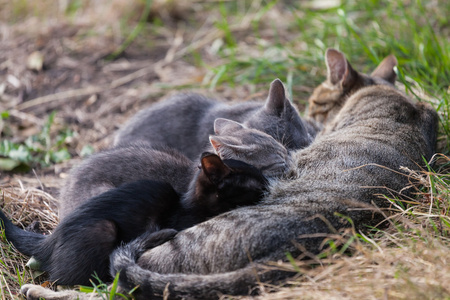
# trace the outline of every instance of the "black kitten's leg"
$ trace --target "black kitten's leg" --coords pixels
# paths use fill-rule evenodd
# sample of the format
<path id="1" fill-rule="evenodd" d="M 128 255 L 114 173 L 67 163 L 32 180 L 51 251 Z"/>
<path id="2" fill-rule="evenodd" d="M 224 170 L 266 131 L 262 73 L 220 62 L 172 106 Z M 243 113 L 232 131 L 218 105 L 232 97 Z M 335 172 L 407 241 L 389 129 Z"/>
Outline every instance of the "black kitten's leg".
<path id="1" fill-rule="evenodd" d="M 89 280 L 95 272 L 102 281 L 110 281 L 109 268 L 109 256 L 117 246 L 118 242 L 117 237 L 118 228 L 114 222 L 106 220 L 89 220 L 89 222 L 74 224 L 63 224 L 56 230 L 52 236 L 55 243 L 52 254 L 51 269 L 48 270 L 51 275 L 51 279 L 58 280 L 58 284 L 70 284 L 74 283 L 86 285 L 90 284 Z"/>

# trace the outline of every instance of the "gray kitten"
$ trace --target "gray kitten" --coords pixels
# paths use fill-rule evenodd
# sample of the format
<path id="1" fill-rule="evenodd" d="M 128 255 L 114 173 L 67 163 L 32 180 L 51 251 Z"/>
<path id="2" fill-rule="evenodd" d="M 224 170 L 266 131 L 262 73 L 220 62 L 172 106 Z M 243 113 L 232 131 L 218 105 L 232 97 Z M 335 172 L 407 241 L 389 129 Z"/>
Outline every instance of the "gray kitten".
<path id="1" fill-rule="evenodd" d="M 248 128 L 237 122 L 230 120 L 220 118 L 215 120 L 214 125 L 214 131 L 216 135 L 210 135 L 210 143 L 215 152 L 222 160 L 229 159 L 235 159 L 250 164 L 259 170 L 267 177 L 276 177 L 283 176 L 287 171 L 291 164 L 291 159 L 286 148 L 269 135 L 259 130 Z"/>
<path id="2" fill-rule="evenodd" d="M 233 120 L 242 123 L 247 127 L 257 129 L 270 135 L 290 150 L 303 148 L 311 143 L 315 132 L 310 126 L 302 121 L 296 109 L 286 97 L 283 83 L 277 78 L 271 84 L 268 98 L 265 103 L 253 101 L 231 105 L 204 97 L 196 94 L 189 94 L 179 95 L 154 105 L 139 112 L 122 128 L 118 131 L 114 145 L 124 145 L 141 140 L 148 142 L 154 145 L 165 145 L 178 150 L 191 159 L 196 159 L 207 144 L 209 135 L 214 133 L 213 124 L 215 119 L 222 118 Z"/>
<path id="3" fill-rule="evenodd" d="M 179 233 L 171 240 L 157 247 L 146 250 L 147 243 L 152 237 L 143 237 L 117 250 L 111 257 L 112 274 L 120 270 L 120 285 L 123 290 L 139 286 L 134 294 L 137 299 L 151 299 L 164 294 L 172 299 L 188 298 L 205 299 L 218 298 L 218 294 L 246 294 L 260 282 L 273 281 L 291 274 L 267 267 L 268 262 L 286 259 L 286 252 L 290 252 L 294 257 L 305 251 L 312 253 L 320 253 L 323 240 L 329 234 L 351 226 L 335 213 L 350 216 L 358 229 L 364 224 L 374 224 L 383 218 L 377 211 L 390 203 L 378 195 L 392 193 L 396 196 L 407 193 L 403 188 L 409 185 L 410 178 L 399 167 L 420 170 L 424 158 L 429 161 L 435 150 L 437 123 L 437 115 L 430 105 L 422 103 L 414 103 L 402 93 L 389 86 L 376 86 L 363 88 L 348 98 L 342 108 L 312 144 L 308 148 L 292 153 L 297 175 L 294 179 L 282 179 L 271 184 L 271 193 L 257 205 L 239 208 L 216 217 Z M 43 295 L 48 299 L 72 299 L 89 295 L 75 295 L 73 291 L 66 295 L 50 292 L 40 287 L 26 285 L 21 289 L 31 300 Z"/>
<path id="4" fill-rule="evenodd" d="M 79 165 L 72 170 L 61 191 L 59 199 L 59 219 L 63 219 L 79 206 L 91 198 L 126 183 L 143 179 L 154 180 L 170 183 L 174 189 L 179 194 L 183 194 L 187 192 L 189 184 L 197 169 L 195 164 L 182 154 L 175 150 L 168 148 L 153 149 L 148 143 L 141 142 L 121 147 L 117 147 L 99 152 L 90 156 Z"/>

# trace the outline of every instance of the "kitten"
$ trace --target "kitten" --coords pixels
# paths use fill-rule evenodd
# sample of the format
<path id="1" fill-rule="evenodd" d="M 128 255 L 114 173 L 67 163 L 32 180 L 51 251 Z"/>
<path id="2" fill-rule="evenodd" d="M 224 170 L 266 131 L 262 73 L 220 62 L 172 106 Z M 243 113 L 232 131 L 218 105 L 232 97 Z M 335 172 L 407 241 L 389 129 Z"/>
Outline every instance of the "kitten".
<path id="1" fill-rule="evenodd" d="M 268 177 L 276 177 L 283 176 L 287 171 L 291 164 L 291 159 L 286 148 L 272 137 L 261 131 L 249 128 L 237 122 L 230 120 L 219 118 L 214 121 L 214 131 L 217 135 L 211 135 L 209 139 L 214 152 L 222 159 L 234 159 L 245 162 L 261 170 L 264 175 Z"/>
<path id="2" fill-rule="evenodd" d="M 155 145 L 166 145 L 181 152 L 191 159 L 196 159 L 207 144 L 209 135 L 214 133 L 213 126 L 214 120 L 218 118 L 225 118 L 239 122 L 250 128 L 257 129 L 266 133 L 280 142 L 289 150 L 304 148 L 312 141 L 315 131 L 308 132 L 309 126 L 302 121 L 296 109 L 286 97 L 283 83 L 277 78 L 271 84 L 268 97 L 265 104 L 256 101 L 239 103 L 232 105 L 206 98 L 200 95 L 194 94 L 179 95 L 151 106 L 141 111 L 119 130 L 115 139 L 114 145 L 124 145 L 138 141 L 145 141 Z"/>
<path id="3" fill-rule="evenodd" d="M 71 171 L 70 175 L 62 189 L 60 196 L 59 209 L 59 216 L 61 220 L 77 207 L 91 198 L 124 183 L 144 179 L 155 180 L 170 183 L 178 194 L 184 194 L 188 191 L 189 183 L 195 172 L 197 165 L 176 150 L 165 147 L 154 149 L 147 143 L 139 143 L 134 145 L 122 146 L 100 152 L 89 157 L 80 165 Z M 285 148 L 272 137 L 255 129 L 250 129 L 233 121 L 220 119 L 213 124 L 216 135 L 209 137 L 214 147 L 209 146 L 208 151 L 215 152 L 223 159 L 233 159 L 242 161 L 261 170 L 264 175 L 268 177 L 278 176 L 287 170 L 290 162 Z"/>
<path id="4" fill-rule="evenodd" d="M 0 219 L 4 222 L 6 238 L 22 253 L 34 257 L 40 264 L 40 270 L 49 272 L 50 280 L 62 285 L 89 284 L 92 274 L 96 273 L 102 281 L 110 281 L 109 268 L 109 254 L 122 243 L 130 241 L 145 232 L 149 234 L 158 231 L 162 228 L 173 228 L 174 230 L 156 235 L 155 243 L 149 243 L 153 247 L 174 236 L 177 231 L 185 229 L 221 213 L 240 206 L 253 205 L 262 198 L 268 184 L 266 179 L 259 170 L 245 163 L 234 160 L 221 160 L 216 154 L 204 153 L 201 159 L 201 167 L 190 185 L 188 192 L 181 198 L 169 184 L 150 180 L 142 180 L 128 183 L 94 197 L 65 217 L 50 236 L 25 231 L 16 226 L 0 211 Z"/>
<path id="5" fill-rule="evenodd" d="M 308 121 L 318 129 L 332 120 L 342 107 L 349 96 L 362 88 L 373 85 L 385 85 L 394 86 L 396 75 L 394 68 L 397 64 L 397 60 L 393 54 L 385 58 L 372 73 L 371 76 L 355 71 L 347 60 L 344 54 L 334 49 L 328 48 L 325 55 L 325 60 L 327 68 L 327 78 L 325 82 L 316 87 L 309 99 L 308 116 Z"/>

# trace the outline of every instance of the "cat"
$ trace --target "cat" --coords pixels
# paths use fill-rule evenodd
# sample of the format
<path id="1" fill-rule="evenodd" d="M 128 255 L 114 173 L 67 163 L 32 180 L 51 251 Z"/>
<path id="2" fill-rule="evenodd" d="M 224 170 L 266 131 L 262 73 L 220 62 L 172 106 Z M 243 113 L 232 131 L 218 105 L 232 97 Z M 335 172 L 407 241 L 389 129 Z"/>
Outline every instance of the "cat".
<path id="1" fill-rule="evenodd" d="M 261 172 L 254 167 L 236 160 L 221 160 L 216 154 L 204 153 L 201 158 L 201 168 L 196 174 L 187 193 L 180 198 L 179 194 L 167 183 L 149 180 L 141 180 L 128 183 L 94 197 L 65 217 L 52 234 L 47 236 L 23 230 L 16 226 L 0 211 L 0 217 L 5 227 L 6 238 L 22 253 L 33 257 L 40 263 L 40 270 L 48 272 L 51 281 L 57 280 L 58 284 L 67 285 L 83 284 L 88 285 L 94 273 L 103 281 L 112 281 L 109 272 L 109 254 L 122 243 L 130 241 L 145 232 L 149 234 L 164 228 L 171 228 L 169 239 L 179 230 L 183 230 L 216 215 L 241 206 L 252 205 L 261 199 L 265 192 L 268 184 L 267 180 Z M 159 235 L 152 247 L 162 243 L 161 233 Z M 166 241 L 168 235 L 163 235 Z"/>
<path id="2" fill-rule="evenodd" d="M 153 145 L 166 145 L 181 152 L 194 161 L 207 144 L 209 135 L 213 133 L 213 124 L 215 119 L 222 118 L 233 120 L 243 124 L 247 127 L 257 129 L 268 134 L 284 145 L 289 150 L 300 149 L 310 144 L 315 134 L 309 125 L 303 122 L 296 109 L 285 96 L 285 90 L 282 82 L 278 78 L 271 83 L 268 97 L 265 104 L 257 101 L 239 103 L 231 105 L 204 97 L 197 94 L 188 94 L 178 95 L 144 109 L 137 114 L 119 130 L 115 138 L 114 145 L 122 145 L 138 141 L 144 141 L 149 142 Z"/>
<path id="3" fill-rule="evenodd" d="M 290 167 L 291 163 L 291 158 L 286 148 L 269 135 L 261 131 L 247 127 L 237 122 L 227 119 L 219 118 L 214 121 L 214 131 L 216 135 L 210 135 L 209 140 L 211 146 L 209 150 L 214 152 L 222 159 L 234 159 L 248 163 L 261 171 L 266 177 L 273 178 L 284 176 Z"/>
<path id="4" fill-rule="evenodd" d="M 220 215 L 180 232 L 163 244 L 153 248 L 147 235 L 115 250 L 111 257 L 111 275 L 119 271 L 119 290 L 126 291 L 137 287 L 133 294 L 136 299 L 150 299 L 164 296 L 169 299 L 191 298 L 200 299 L 216 299 L 221 294 L 236 295 L 249 293 L 261 282 L 271 282 L 293 274 L 268 266 L 269 261 L 285 260 L 287 251 L 294 257 L 303 253 L 310 255 L 321 251 L 324 240 L 329 234 L 352 226 L 340 218 L 339 214 L 349 216 L 357 230 L 366 224 L 377 224 L 383 217 L 377 212 L 390 204 L 380 194 L 392 193 L 396 196 L 407 193 L 404 187 L 409 185 L 409 179 L 400 166 L 419 171 L 424 159 L 430 160 L 435 150 L 438 114 L 427 104 L 414 102 L 391 86 L 377 85 L 363 88 L 346 99 L 340 110 L 309 147 L 292 153 L 296 177 L 277 180 L 271 183 L 268 194 L 257 205 L 241 207 Z M 27 284 L 20 289 L 27 299 L 37 299 L 41 296 L 47 299 L 89 299 L 96 296 L 74 292 L 54 292 L 39 286 Z"/>
<path id="5" fill-rule="evenodd" d="M 371 76 L 355 71 L 346 58 L 344 54 L 332 48 L 327 48 L 325 55 L 325 60 L 327 68 L 327 80 L 315 88 L 308 101 L 307 121 L 315 127 L 317 132 L 326 124 L 331 121 L 340 110 L 345 103 L 346 99 L 361 88 L 373 85 L 385 85 L 394 86 L 396 75 L 394 68 L 397 64 L 397 58 L 393 55 L 387 56 L 370 75 Z"/>
<path id="6" fill-rule="evenodd" d="M 134 144 L 108 149 L 88 157 L 82 164 L 72 170 L 61 191 L 59 205 L 59 216 L 61 220 L 76 208 L 89 199 L 124 183 L 144 179 L 156 180 L 170 183 L 178 194 L 184 194 L 188 191 L 189 183 L 198 165 L 176 150 L 165 147 L 154 148 L 148 143 L 142 142 Z M 214 131 L 217 135 L 211 135 L 210 140 L 213 146 L 207 147 L 204 151 L 215 152 L 222 160 L 231 159 L 240 160 L 261 170 L 266 177 L 280 176 L 288 169 L 290 162 L 287 151 L 284 146 L 268 135 L 255 129 L 247 128 L 243 125 L 233 121 L 224 119 L 219 119 L 214 122 Z"/>

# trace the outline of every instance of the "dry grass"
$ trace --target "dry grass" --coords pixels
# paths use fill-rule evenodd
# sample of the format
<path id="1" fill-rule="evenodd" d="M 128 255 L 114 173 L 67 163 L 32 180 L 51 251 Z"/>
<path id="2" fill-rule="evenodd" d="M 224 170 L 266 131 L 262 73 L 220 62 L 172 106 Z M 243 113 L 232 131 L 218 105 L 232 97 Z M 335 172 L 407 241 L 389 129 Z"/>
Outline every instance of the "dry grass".
<path id="1" fill-rule="evenodd" d="M 264 293 L 257 299 L 450 299 L 450 293 L 450 232 L 449 199 L 450 177 L 447 169 L 443 175 L 430 172 L 416 173 L 410 174 L 414 179 L 423 184 L 416 201 L 397 205 L 390 211 L 388 228 L 368 235 L 361 232 L 348 231 L 336 240 L 342 245 L 353 238 L 349 252 L 328 253 L 327 257 L 322 259 L 317 258 L 310 261 L 298 261 L 294 264 L 285 264 L 284 268 L 298 271 L 300 275 L 286 283 L 285 287 L 262 287 L 263 290 L 270 290 L 270 293 Z M 440 155 L 440 163 L 448 163 L 450 158 Z"/>
<path id="2" fill-rule="evenodd" d="M 43 233 L 49 234 L 56 225 L 58 221 L 56 204 L 57 206 L 57 202 L 55 198 L 41 189 L 35 188 L 11 187 L 4 187 L 0 186 L 1 194 L 1 203 L 2 209 L 14 222 L 20 226 L 25 227 L 37 221 L 41 224 L 40 228 Z M 33 275 L 29 269 L 25 267 L 28 259 L 13 249 L 11 245 L 6 242 L 6 240 L 3 235 L 1 239 L 0 271 L 2 275 L 0 278 L 0 285 L 2 293 L 2 299 L 9 299 L 13 295 L 17 295 L 20 285 L 29 282 L 33 282 Z"/>
<path id="3" fill-rule="evenodd" d="M 71 167 L 78 162 L 82 147 L 88 143 L 98 150 L 108 146 L 117 127 L 138 110 L 165 96 L 184 88 L 194 90 L 202 86 L 201 92 L 225 99 L 247 99 L 266 96 L 269 81 L 265 79 L 285 76 L 298 105 L 326 73 L 319 54 L 310 59 L 312 43 L 320 44 L 319 35 L 302 37 L 294 25 L 297 17 L 310 20 L 309 26 L 321 27 L 320 15 L 300 10 L 294 13 L 276 6 L 263 15 L 264 1 L 253 1 L 251 5 L 242 5 L 243 14 L 222 16 L 218 9 L 207 10 L 208 5 L 215 5 L 215 1 L 153 1 L 155 6 L 149 18 L 159 19 L 164 26 L 148 26 L 118 60 L 104 61 L 104 57 L 119 47 L 139 19 L 144 4 L 121 0 L 109 1 L 55 1 L 0 1 L 0 111 L 8 110 L 11 116 L 3 132 L 18 142 L 39 131 L 50 111 L 57 110 L 56 127 L 67 126 L 76 133 L 66 144 L 75 159 L 27 174 L 2 173 L 0 179 L 1 207 L 16 224 L 24 227 L 39 219 L 47 233 L 57 224 L 57 192 Z M 450 232 L 449 158 L 441 155 L 437 173 L 425 172 L 411 175 L 422 184 L 413 202 L 396 204 L 391 211 L 389 228 L 367 235 L 358 232 L 347 232 L 338 240 L 342 244 L 353 239 L 349 251 L 332 253 L 312 265 L 305 261 L 297 261 L 295 269 L 302 271 L 284 287 L 265 287 L 260 299 L 450 299 Z M 2 237 L 0 241 L 0 294 L 3 299 L 15 298 L 22 283 L 44 283 L 45 277 L 34 278 L 25 266 L 27 258 L 14 251 Z M 27 69 L 24 63 L 34 50 L 43 53 L 46 70 L 39 72 Z M 443 128 L 439 139 L 440 151 L 448 151 L 449 137 Z M 294 69 L 301 83 L 289 81 L 289 73 Z M 68 3 L 79 3 L 81 8 L 70 10 Z M 448 111 L 441 107 L 440 113 L 443 119 L 448 118 Z M 282 49 L 270 47 L 276 43 L 288 44 Z M 444 99 L 438 97 L 433 99 L 436 108 Z M 235 48 L 225 48 L 235 39 Z M 228 23 L 218 27 L 225 17 Z M 220 66 L 226 67 L 221 75 Z M 316 3 L 310 0 L 305 6 Z"/>
<path id="4" fill-rule="evenodd" d="M 403 238 L 396 238 L 396 243 L 402 243 L 395 248 L 385 245 L 378 245 L 377 249 L 372 249 L 365 246 L 359 246 L 356 254 L 350 257 L 338 256 L 322 261 L 322 265 L 311 270 L 307 270 L 298 278 L 289 282 L 292 286 L 288 288 L 283 288 L 276 292 L 264 295 L 258 299 L 445 299 L 450 297 L 450 289 L 448 285 L 450 268 L 448 259 L 448 244 L 444 244 L 438 239 L 430 237 L 426 242 L 422 240 L 414 241 Z M 384 238 L 390 240 L 395 239 L 395 235 Z"/>

